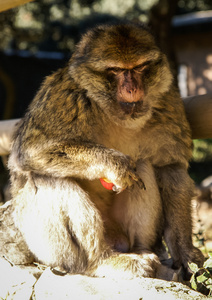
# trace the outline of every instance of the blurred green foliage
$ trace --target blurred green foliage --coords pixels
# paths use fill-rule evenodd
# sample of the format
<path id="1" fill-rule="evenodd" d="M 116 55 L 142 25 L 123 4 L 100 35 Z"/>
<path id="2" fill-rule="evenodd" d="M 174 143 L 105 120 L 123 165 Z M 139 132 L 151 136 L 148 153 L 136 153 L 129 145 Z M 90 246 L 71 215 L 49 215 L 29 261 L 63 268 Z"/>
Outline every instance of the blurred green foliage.
<path id="1" fill-rule="evenodd" d="M 190 168 L 189 171 L 191 176 L 196 183 L 199 183 L 204 179 L 212 174 L 212 139 L 197 139 L 193 141 L 194 146 L 193 151 L 193 158 L 190 164 Z"/>
<path id="2" fill-rule="evenodd" d="M 179 0 L 178 3 L 178 13 L 181 14 L 181 13 L 184 14 L 186 13 L 199 11 L 204 10 L 208 10 L 212 9 L 212 1 L 210 0 Z"/>
<path id="3" fill-rule="evenodd" d="M 210 297 L 212 296 L 212 253 L 209 253 L 209 257 L 205 262 L 202 268 L 199 268 L 196 264 L 192 263 L 189 264 L 189 266 L 193 274 L 192 275 L 190 282 L 193 289 L 198 291 Z"/>
<path id="4" fill-rule="evenodd" d="M 54 51 L 72 51 L 76 42 L 79 38 L 80 34 L 88 28 L 96 23 L 108 21 L 121 18 L 136 19 L 143 21 L 147 21 L 148 11 L 158 0 L 141 0 L 143 1 L 131 0 L 126 1 L 118 0 L 61 0 L 57 1 L 53 0 L 45 0 L 41 1 L 37 0 L 0 14 L 0 50 L 11 48 L 14 49 L 35 51 L 39 50 Z"/>
<path id="5" fill-rule="evenodd" d="M 193 155 L 193 160 L 196 162 L 208 161 L 212 160 L 212 139 L 208 139 L 200 140 L 202 139 L 198 139 L 193 141 L 194 146 Z"/>
<path id="6" fill-rule="evenodd" d="M 43 0 L 37 0 L 7 11 L 0 14 L 0 50 L 10 49 L 21 50 L 29 50 L 33 52 L 38 50 L 51 51 L 73 51 L 75 43 L 77 42 L 82 32 L 96 23 L 117 19 L 124 18 L 131 20 L 140 20 L 147 23 L 149 16 L 149 12 L 153 5 L 157 4 L 160 0 L 128 0 L 126 1 L 118 0 Z M 193 11 L 212 9 L 212 0 L 179 0 L 178 5 L 177 13 L 185 13 Z"/>

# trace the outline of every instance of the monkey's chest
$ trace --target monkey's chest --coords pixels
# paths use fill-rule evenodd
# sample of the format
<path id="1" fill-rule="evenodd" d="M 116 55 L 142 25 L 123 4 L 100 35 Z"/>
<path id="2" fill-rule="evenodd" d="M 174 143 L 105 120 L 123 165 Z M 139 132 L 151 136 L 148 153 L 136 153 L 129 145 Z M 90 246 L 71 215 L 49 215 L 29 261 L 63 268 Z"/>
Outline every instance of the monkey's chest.
<path id="1" fill-rule="evenodd" d="M 97 143 L 104 145 L 107 148 L 113 149 L 119 151 L 124 154 L 129 156 L 136 161 L 139 157 L 140 147 L 140 139 L 138 134 L 124 130 L 117 130 L 116 128 L 112 128 L 106 132 L 102 133 L 102 135 L 99 135 L 97 139 Z"/>

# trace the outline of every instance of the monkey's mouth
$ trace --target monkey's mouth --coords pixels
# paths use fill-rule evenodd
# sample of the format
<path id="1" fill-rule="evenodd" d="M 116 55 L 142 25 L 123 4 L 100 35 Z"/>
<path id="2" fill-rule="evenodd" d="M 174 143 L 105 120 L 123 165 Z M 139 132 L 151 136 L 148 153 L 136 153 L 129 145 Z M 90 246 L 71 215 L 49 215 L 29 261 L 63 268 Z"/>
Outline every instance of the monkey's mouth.
<path id="1" fill-rule="evenodd" d="M 129 115 L 134 116 L 142 111 L 143 105 L 143 101 L 138 101 L 136 102 L 120 102 L 120 106 L 121 108 L 124 112 L 124 113 Z"/>

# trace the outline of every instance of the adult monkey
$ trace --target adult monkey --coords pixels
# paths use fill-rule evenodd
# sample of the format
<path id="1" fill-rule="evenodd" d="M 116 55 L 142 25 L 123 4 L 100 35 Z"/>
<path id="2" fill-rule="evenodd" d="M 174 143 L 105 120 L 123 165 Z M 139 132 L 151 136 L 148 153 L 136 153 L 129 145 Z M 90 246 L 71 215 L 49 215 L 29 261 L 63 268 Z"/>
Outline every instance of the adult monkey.
<path id="1" fill-rule="evenodd" d="M 171 72 L 166 57 L 157 47 L 152 36 L 142 24 L 124 23 L 116 25 L 100 26 L 84 35 L 75 52 L 66 67 L 47 77 L 17 129 L 15 135 L 9 163 L 11 174 L 15 224 L 20 230 L 30 250 L 38 261 L 53 266 L 59 266 L 71 272 L 105 276 L 113 271 L 126 271 L 123 276 L 139 276 L 160 277 L 161 265 L 157 256 L 163 253 L 162 238 L 163 234 L 173 260 L 173 268 L 182 266 L 187 270 L 187 263 L 193 261 L 201 265 L 203 257 L 200 251 L 193 246 L 191 235 L 191 212 L 190 203 L 193 192 L 193 184 L 187 172 L 188 162 L 192 153 L 190 131 L 179 95 L 174 86 Z M 113 190 L 107 190 L 100 183 L 99 178 L 105 178 L 114 184 Z"/>

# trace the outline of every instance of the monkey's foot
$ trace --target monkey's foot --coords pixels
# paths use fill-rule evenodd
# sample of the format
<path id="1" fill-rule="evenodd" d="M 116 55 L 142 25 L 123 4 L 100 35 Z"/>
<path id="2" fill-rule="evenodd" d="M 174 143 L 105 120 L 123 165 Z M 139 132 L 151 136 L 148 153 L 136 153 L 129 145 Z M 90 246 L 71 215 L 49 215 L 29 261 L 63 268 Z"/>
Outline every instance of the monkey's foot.
<path id="1" fill-rule="evenodd" d="M 191 252 L 191 256 L 190 258 L 191 262 L 197 263 L 196 264 L 200 267 L 202 267 L 203 263 L 204 263 L 205 259 L 202 253 L 198 248 L 194 247 L 193 248 Z"/>
<path id="2" fill-rule="evenodd" d="M 95 276 L 102 277 L 119 278 L 126 279 L 130 279 L 138 277 L 142 277 L 157 278 L 158 274 L 160 274 L 161 264 L 158 257 L 153 253 L 146 251 L 141 254 L 115 254 L 104 260 L 97 268 L 94 273 Z"/>
<path id="3" fill-rule="evenodd" d="M 198 267 L 202 267 L 205 260 L 205 259 L 202 253 L 198 248 L 194 247 L 189 252 L 188 257 L 183 264 L 184 269 L 183 270 L 183 276 L 184 280 L 190 280 L 190 278 L 192 274 L 192 272 L 188 264 L 188 263 L 192 263 L 192 262 L 198 265 Z"/>

